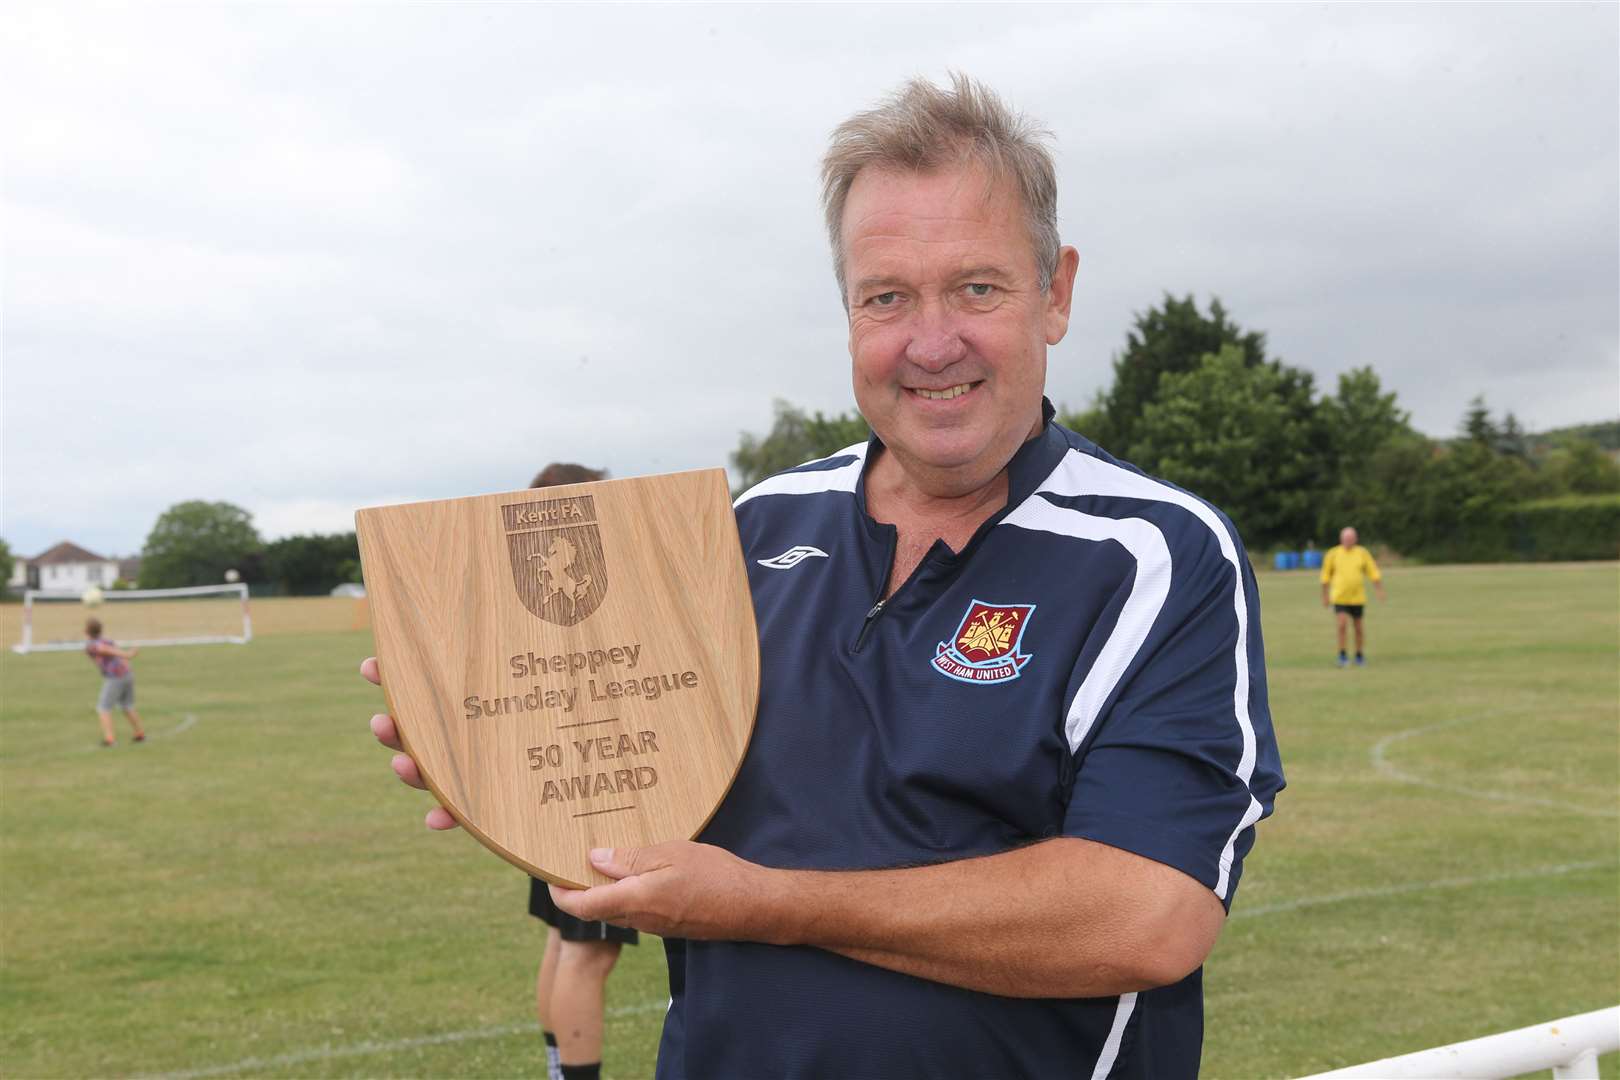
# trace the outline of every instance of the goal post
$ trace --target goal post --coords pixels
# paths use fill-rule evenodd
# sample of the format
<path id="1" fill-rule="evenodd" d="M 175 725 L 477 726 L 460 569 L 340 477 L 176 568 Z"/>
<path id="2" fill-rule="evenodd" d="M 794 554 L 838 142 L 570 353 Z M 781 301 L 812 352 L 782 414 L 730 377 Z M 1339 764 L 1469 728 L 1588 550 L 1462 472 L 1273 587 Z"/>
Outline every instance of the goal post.
<path id="1" fill-rule="evenodd" d="M 104 635 L 124 646 L 156 646 L 227 643 L 244 644 L 252 639 L 248 585 L 237 583 L 172 589 L 110 590 L 101 593 L 98 604 L 87 604 L 83 593 L 29 590 L 24 593 L 20 641 L 11 646 L 16 653 L 77 650 L 85 647 L 84 625 L 92 617 L 104 623 Z"/>

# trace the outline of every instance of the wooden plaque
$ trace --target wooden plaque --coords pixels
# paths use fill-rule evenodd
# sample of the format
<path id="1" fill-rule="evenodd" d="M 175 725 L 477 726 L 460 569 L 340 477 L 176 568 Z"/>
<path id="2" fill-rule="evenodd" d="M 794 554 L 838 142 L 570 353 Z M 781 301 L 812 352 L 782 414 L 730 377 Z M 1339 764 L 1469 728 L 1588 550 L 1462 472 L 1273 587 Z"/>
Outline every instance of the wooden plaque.
<path id="1" fill-rule="evenodd" d="M 714 469 L 360 510 L 356 524 L 385 698 L 405 746 L 437 798 L 471 834 L 517 867 L 551 882 L 578 888 L 605 881 L 588 863 L 589 848 L 638 846 L 696 836 L 715 811 L 739 769 L 758 707 L 758 634 L 724 470 Z"/>

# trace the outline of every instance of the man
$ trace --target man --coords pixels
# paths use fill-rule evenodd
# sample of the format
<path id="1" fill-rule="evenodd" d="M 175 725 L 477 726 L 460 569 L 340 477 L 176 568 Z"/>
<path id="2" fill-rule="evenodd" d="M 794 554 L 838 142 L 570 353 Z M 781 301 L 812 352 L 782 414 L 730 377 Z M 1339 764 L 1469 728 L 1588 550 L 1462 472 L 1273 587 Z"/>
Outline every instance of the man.
<path id="1" fill-rule="evenodd" d="M 638 931 L 593 920 L 583 920 L 558 910 L 544 881 L 530 877 L 529 913 L 549 926 L 536 984 L 536 1009 L 546 1047 L 548 1080 L 599 1080 L 602 1059 L 604 989 L 624 943 L 639 944 Z M 530 488 L 597 481 L 606 478 L 606 472 L 568 463 L 552 463 L 532 479 Z"/>
<path id="2" fill-rule="evenodd" d="M 1359 545 L 1357 530 L 1347 526 L 1341 530 L 1339 544 L 1325 553 L 1320 576 L 1323 606 L 1332 606 L 1336 616 L 1338 653 L 1336 662 L 1340 668 L 1347 666 L 1346 639 L 1347 622 L 1354 621 L 1355 652 L 1354 661 L 1357 666 L 1365 666 L 1363 614 L 1367 602 L 1365 579 L 1371 579 L 1381 602 L 1385 600 L 1385 595 L 1378 566 L 1367 549 Z"/>
<path id="3" fill-rule="evenodd" d="M 117 742 L 111 713 L 113 708 L 120 708 L 131 725 L 134 743 L 144 742 L 146 737 L 134 700 L 134 677 L 128 661 L 137 656 L 138 648 L 120 649 L 114 642 L 103 637 L 103 624 L 93 617 L 87 621 L 85 628 L 86 641 L 85 652 L 102 674 L 103 681 L 96 708 L 102 735 L 102 747 L 113 747 Z"/>
<path id="4" fill-rule="evenodd" d="M 657 1067 L 660 1077 L 1194 1076 L 1202 1033 L 1201 966 L 1218 934 L 1258 822 L 1283 784 L 1267 708 L 1255 584 L 1230 522 L 1198 499 L 1145 476 L 1055 423 L 1043 395 L 1046 350 L 1066 334 L 1078 254 L 1057 242 L 1054 168 L 1034 129 L 982 87 L 960 77 L 948 92 L 919 81 L 837 129 L 823 167 L 825 209 L 848 320 L 856 401 L 875 433 L 868 442 L 762 482 L 737 501 L 761 642 L 761 693 L 754 735 L 735 783 L 699 841 L 591 854 L 611 885 L 553 892 L 561 909 L 664 935 L 672 987 Z M 794 561 L 771 558 L 808 545 L 826 556 Z M 421 786 L 415 765 L 399 754 L 395 772 Z M 391 721 L 376 717 L 373 730 L 397 748 Z M 428 824 L 452 823 L 437 807 Z"/>

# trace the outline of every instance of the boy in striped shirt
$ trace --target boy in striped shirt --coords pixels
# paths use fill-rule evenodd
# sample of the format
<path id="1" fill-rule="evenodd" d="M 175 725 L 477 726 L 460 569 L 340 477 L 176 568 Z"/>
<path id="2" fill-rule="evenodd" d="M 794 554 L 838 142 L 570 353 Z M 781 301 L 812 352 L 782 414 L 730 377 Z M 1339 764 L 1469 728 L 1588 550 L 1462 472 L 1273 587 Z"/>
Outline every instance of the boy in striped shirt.
<path id="1" fill-rule="evenodd" d="M 133 742 L 143 742 L 146 737 L 139 715 L 134 706 L 134 677 L 128 661 L 136 656 L 138 648 L 120 649 L 110 640 L 102 637 L 103 627 L 99 620 L 89 619 L 85 628 L 87 640 L 85 652 L 103 675 L 103 683 L 96 707 L 102 732 L 102 747 L 112 747 L 116 742 L 111 710 L 119 707 L 134 729 Z"/>

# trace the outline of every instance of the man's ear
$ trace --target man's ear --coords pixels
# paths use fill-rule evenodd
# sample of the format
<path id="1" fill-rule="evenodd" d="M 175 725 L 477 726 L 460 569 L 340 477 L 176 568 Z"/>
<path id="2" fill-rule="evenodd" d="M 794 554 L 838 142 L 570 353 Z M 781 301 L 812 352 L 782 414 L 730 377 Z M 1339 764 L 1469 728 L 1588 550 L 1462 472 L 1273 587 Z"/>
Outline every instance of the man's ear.
<path id="1" fill-rule="evenodd" d="M 1078 252 L 1073 246 L 1063 246 L 1060 250 L 1046 299 L 1044 318 L 1045 339 L 1048 345 L 1056 345 L 1063 339 L 1067 332 L 1078 265 Z"/>

